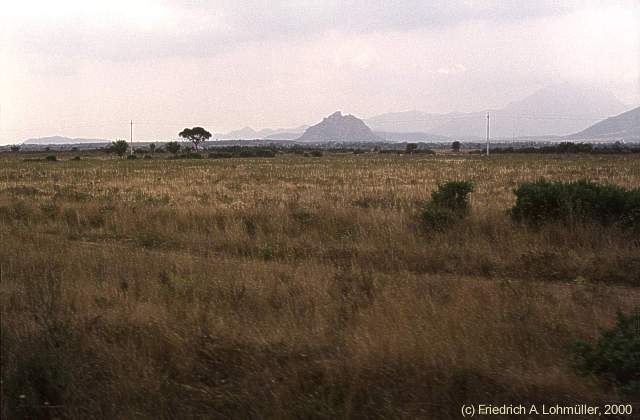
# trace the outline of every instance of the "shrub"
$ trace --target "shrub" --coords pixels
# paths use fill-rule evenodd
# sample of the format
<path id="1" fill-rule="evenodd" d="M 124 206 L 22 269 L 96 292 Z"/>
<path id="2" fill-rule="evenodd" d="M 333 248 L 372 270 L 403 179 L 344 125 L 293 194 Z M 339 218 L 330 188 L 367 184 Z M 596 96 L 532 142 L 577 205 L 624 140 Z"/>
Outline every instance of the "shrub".
<path id="1" fill-rule="evenodd" d="M 474 184 L 470 181 L 451 181 L 439 186 L 438 190 L 432 193 L 432 202 L 440 207 L 449 209 L 457 213 L 466 214 L 469 206 L 468 201 L 468 194 L 474 191 Z"/>
<path id="2" fill-rule="evenodd" d="M 313 157 L 321 157 L 323 156 L 323 152 L 319 150 L 313 150 L 315 151 L 311 151 L 310 155 Z"/>
<path id="3" fill-rule="evenodd" d="M 76 156 L 71 159 L 74 161 L 80 161 L 81 159 L 81 157 L 80 156 Z"/>
<path id="4" fill-rule="evenodd" d="M 64 400 L 65 391 L 69 384 L 70 380 L 69 370 L 65 368 L 63 356 L 61 354 L 62 350 L 48 348 L 48 344 L 38 343 L 38 351 L 25 355 L 19 360 L 14 372 L 8 376 L 6 386 L 8 406 L 6 410 L 17 418 L 51 418 L 50 408 L 59 406 Z"/>
<path id="5" fill-rule="evenodd" d="M 129 144 L 124 140 L 117 140 L 113 142 L 112 142 L 109 148 L 110 151 L 117 154 L 119 156 L 124 156 L 127 151 L 129 147 Z"/>
<path id="6" fill-rule="evenodd" d="M 47 156 L 46 156 L 45 160 L 48 161 L 57 161 L 57 157 L 54 155 L 49 155 Z"/>
<path id="7" fill-rule="evenodd" d="M 208 154 L 208 158 L 214 159 L 225 158 L 230 158 L 234 156 L 231 153 L 227 152 L 211 152 L 209 153 Z"/>
<path id="8" fill-rule="evenodd" d="M 613 185 L 601 185 L 585 180 L 581 180 L 573 182 L 551 182 L 541 179 L 535 182 L 522 183 L 514 191 L 517 198 L 515 206 L 511 210 L 512 219 L 535 225 L 553 221 L 572 222 L 589 220 L 604 224 L 617 223 L 628 226 L 638 226 L 640 222 L 640 189 L 627 191 L 623 188 Z"/>
<path id="9" fill-rule="evenodd" d="M 439 185 L 438 190 L 432 193 L 431 200 L 425 204 L 422 214 L 422 220 L 425 227 L 433 229 L 441 229 L 448 226 L 457 220 L 464 218 L 469 212 L 468 194 L 474 191 L 474 184 L 470 181 L 451 181 L 444 184 Z"/>
<path id="10" fill-rule="evenodd" d="M 131 155 L 127 156 L 127 159 L 130 160 L 136 160 L 137 158 L 137 156 L 135 155 Z"/>
<path id="11" fill-rule="evenodd" d="M 574 345 L 574 364 L 581 373 L 588 375 L 595 375 L 610 384 L 621 389 L 626 394 L 640 394 L 640 306 L 635 313 L 627 316 L 619 313 L 616 325 L 612 329 L 604 331 L 595 343 L 590 343 L 579 339 Z"/>
<path id="12" fill-rule="evenodd" d="M 208 154 L 208 158 L 235 158 L 237 157 L 242 158 L 265 157 L 275 157 L 276 153 L 273 149 L 261 147 L 253 147 L 231 146 L 229 147 L 224 147 L 216 148 L 216 150 Z"/>
<path id="13" fill-rule="evenodd" d="M 187 153 L 182 153 L 178 155 L 174 155 L 169 157 L 169 159 L 202 159 L 202 155 L 198 153 L 190 152 L 185 152 Z"/>
<path id="14" fill-rule="evenodd" d="M 176 154 L 180 151 L 181 148 L 181 144 L 175 141 L 170 142 L 166 143 L 165 147 L 166 151 L 170 152 L 170 153 L 175 155 Z"/>

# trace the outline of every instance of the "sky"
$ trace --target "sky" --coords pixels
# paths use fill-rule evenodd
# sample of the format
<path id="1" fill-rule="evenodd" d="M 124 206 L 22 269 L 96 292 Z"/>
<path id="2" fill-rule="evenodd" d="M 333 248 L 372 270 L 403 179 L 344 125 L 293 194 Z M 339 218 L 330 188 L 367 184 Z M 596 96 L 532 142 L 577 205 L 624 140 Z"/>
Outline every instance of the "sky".
<path id="1" fill-rule="evenodd" d="M 499 108 L 549 85 L 565 82 L 606 88 L 628 105 L 640 104 L 640 0 L 459 0 L 288 0 L 210 0 L 120 0 L 98 1 L 74 0 L 0 0 L 0 144 L 14 144 L 31 137 L 59 136 L 116 139 L 130 137 L 129 120 L 134 120 L 134 139 L 142 141 L 174 139 L 183 127 L 200 125 L 215 133 L 250 126 L 256 129 L 295 126 L 314 123 L 337 110 L 364 118 L 387 112 L 415 110 L 438 113 Z"/>

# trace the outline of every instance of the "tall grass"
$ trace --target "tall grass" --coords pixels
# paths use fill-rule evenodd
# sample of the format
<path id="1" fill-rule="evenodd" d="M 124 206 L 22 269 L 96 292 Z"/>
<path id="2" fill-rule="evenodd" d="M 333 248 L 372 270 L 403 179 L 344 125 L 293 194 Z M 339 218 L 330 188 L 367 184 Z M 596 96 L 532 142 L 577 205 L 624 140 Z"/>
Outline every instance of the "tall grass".
<path id="1" fill-rule="evenodd" d="M 103 160 L 96 157 L 49 163 L 0 158 L 0 286 L 3 418 L 458 418 L 460 404 L 472 401 L 590 401 L 618 399 L 616 392 L 575 373 L 570 366 L 570 346 L 576 338 L 594 339 L 600 329 L 614 325 L 617 311 L 629 312 L 639 303 L 640 258 L 631 233 L 597 225 L 567 226 L 552 224 L 536 228 L 513 225 L 506 211 L 515 201 L 511 191 L 518 182 L 540 178 L 565 179 L 589 178 L 631 188 L 640 182 L 640 159 L 628 156 L 511 157 L 461 157 L 328 154 L 317 160 L 291 154 L 268 159 L 178 160 Z M 440 182 L 474 178 L 470 216 L 446 231 L 426 231 L 420 227 L 420 209 Z"/>

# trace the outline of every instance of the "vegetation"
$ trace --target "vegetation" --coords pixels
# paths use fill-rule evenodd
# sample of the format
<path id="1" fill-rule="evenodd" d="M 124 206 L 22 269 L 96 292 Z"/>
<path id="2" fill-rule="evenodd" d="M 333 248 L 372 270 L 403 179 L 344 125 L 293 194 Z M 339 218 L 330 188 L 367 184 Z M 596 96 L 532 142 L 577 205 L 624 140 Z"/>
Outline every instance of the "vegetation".
<path id="1" fill-rule="evenodd" d="M 125 154 L 129 148 L 129 143 L 124 140 L 117 140 L 111 143 L 110 150 L 111 152 L 116 154 L 121 157 L 125 155 Z"/>
<path id="2" fill-rule="evenodd" d="M 640 396 L 640 306 L 631 315 L 618 314 L 617 322 L 614 328 L 604 331 L 594 344 L 583 340 L 578 340 L 574 346 L 577 366 L 582 373 L 596 376 L 613 385 L 621 388 L 624 393 Z"/>
<path id="3" fill-rule="evenodd" d="M 626 145 L 619 142 L 612 144 L 599 145 L 588 143 L 580 143 L 565 142 L 554 145 L 531 147 L 526 146 L 518 147 L 509 146 L 505 147 L 497 147 L 492 149 L 492 153 L 531 153 L 554 154 L 583 153 L 592 154 L 615 154 L 640 153 L 640 147 L 637 145 Z"/>
<path id="4" fill-rule="evenodd" d="M 176 155 L 180 150 L 181 148 L 181 144 L 175 141 L 170 142 L 166 143 L 165 148 L 165 150 L 172 154 Z"/>
<path id="5" fill-rule="evenodd" d="M 275 157 L 276 153 L 274 149 L 261 147 L 252 147 L 231 146 L 227 147 L 216 147 L 213 151 L 209 152 L 208 157 L 216 159 L 221 158 L 241 158 L 264 157 Z"/>
<path id="6" fill-rule="evenodd" d="M 0 154 L 0 357 L 1 418 L 124 418 L 156 419 L 171 418 L 397 418 L 460 419 L 460 403 L 498 401 L 603 403 L 622 399 L 622 384 L 591 380 L 574 370 L 572 344 L 578 336 L 598 349 L 599 332 L 615 325 L 618 312 L 632 314 L 640 298 L 640 260 L 634 232 L 586 220 L 579 230 L 558 222 L 533 228 L 513 222 L 507 213 L 516 200 L 512 188 L 542 178 L 568 182 L 587 177 L 596 183 L 616 185 L 628 191 L 640 185 L 640 160 L 637 155 L 495 156 L 489 159 L 472 155 L 418 155 L 334 153 L 326 150 L 320 159 L 282 152 L 269 159 L 109 159 L 99 152 L 83 153 L 80 161 L 69 160 L 80 152 L 57 152 L 57 163 L 23 162 L 24 155 Z M 475 179 L 474 191 L 468 195 L 467 214 L 444 230 L 424 234 L 419 217 L 424 202 L 447 180 Z M 46 153 L 28 155 L 44 159 Z"/>
<path id="7" fill-rule="evenodd" d="M 191 142 L 197 153 L 200 144 L 211 138 L 212 134 L 203 128 L 201 127 L 195 127 L 191 128 L 186 128 L 179 133 L 179 136 Z"/>
<path id="8" fill-rule="evenodd" d="M 422 215 L 422 219 L 425 226 L 430 229 L 442 229 L 447 227 L 456 221 L 465 218 L 469 211 L 469 203 L 468 194 L 474 191 L 474 183 L 470 181 L 451 181 L 438 186 L 437 190 L 431 194 L 431 200 L 426 203 Z"/>
<path id="9" fill-rule="evenodd" d="M 514 190 L 517 199 L 515 205 L 510 211 L 515 220 L 535 224 L 560 221 L 565 222 L 578 222 L 593 221 L 604 224 L 618 224 L 629 227 L 640 227 L 640 188 L 629 190 L 613 185 L 601 185 L 587 180 L 569 181 L 558 181 L 552 182 L 541 179 L 534 182 L 523 183 Z"/>
<path id="10" fill-rule="evenodd" d="M 453 141 L 451 147 L 452 151 L 457 153 L 458 152 L 459 152 L 461 148 L 461 144 L 460 141 Z"/>

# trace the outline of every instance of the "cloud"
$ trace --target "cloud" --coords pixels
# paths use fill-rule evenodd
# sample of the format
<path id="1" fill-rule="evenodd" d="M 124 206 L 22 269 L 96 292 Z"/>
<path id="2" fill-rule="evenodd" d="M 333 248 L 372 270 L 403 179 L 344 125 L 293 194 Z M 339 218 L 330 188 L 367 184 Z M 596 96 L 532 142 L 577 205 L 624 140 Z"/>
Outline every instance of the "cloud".
<path id="1" fill-rule="evenodd" d="M 417 30 L 423 28 L 440 28 L 464 22 L 482 20 L 502 22 L 510 22 L 563 14 L 598 2 L 592 1 L 567 0 L 562 2 L 554 0 L 485 0 L 481 1 L 421 0 L 407 0 L 390 3 L 382 0 L 222 0 L 204 2 L 180 0 L 120 0 L 98 1 L 74 0 L 21 0 L 4 7 L 0 22 L 7 33 L 4 47 L 17 51 L 42 52 L 68 57 L 102 58 L 112 60 L 138 60 L 153 57 L 182 56 L 210 56 L 222 53 L 248 42 L 265 42 L 269 40 L 289 40 L 315 36 L 332 31 L 348 34 Z"/>
<path id="2" fill-rule="evenodd" d="M 446 67 L 442 67 L 437 70 L 437 73 L 444 75 L 455 75 L 463 73 L 467 71 L 467 68 L 463 65 L 459 63 L 454 65 Z"/>
<path id="3" fill-rule="evenodd" d="M 186 123 L 199 122 L 217 132 L 243 127 L 293 126 L 312 122 L 339 109 L 363 117 L 391 111 L 418 109 L 431 112 L 468 111 L 501 107 L 544 86 L 563 81 L 604 85 L 630 104 L 640 101 L 640 30 L 637 25 L 640 9 L 637 2 L 608 2 L 601 8 L 589 1 L 577 2 L 517 1 L 367 1 L 220 1 L 210 2 L 113 0 L 109 3 L 80 0 L 43 1 L 23 0 L 11 3 L 9 13 L 0 14 L 0 87 L 2 112 L 0 144 L 38 135 L 64 134 L 74 137 L 127 137 L 129 119 L 138 120 L 137 133 L 145 139 L 171 138 Z"/>

